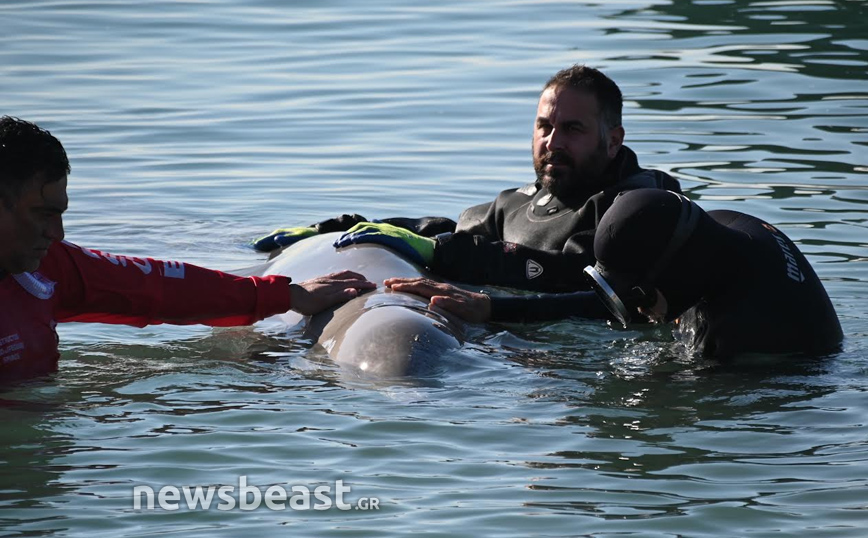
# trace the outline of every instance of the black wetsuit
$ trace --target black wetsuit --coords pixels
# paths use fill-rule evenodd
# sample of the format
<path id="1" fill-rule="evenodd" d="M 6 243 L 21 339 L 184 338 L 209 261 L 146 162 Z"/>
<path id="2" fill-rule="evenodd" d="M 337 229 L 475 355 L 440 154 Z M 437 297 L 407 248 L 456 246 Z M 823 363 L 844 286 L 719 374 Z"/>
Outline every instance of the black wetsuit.
<path id="1" fill-rule="evenodd" d="M 727 230 L 729 237 L 718 244 L 719 254 L 709 254 L 709 262 L 722 265 L 714 273 L 719 275 L 717 282 L 710 282 L 699 303 L 682 314 L 679 327 L 682 338 L 692 347 L 709 355 L 726 356 L 747 352 L 796 352 L 823 353 L 836 350 L 842 341 L 842 330 L 834 308 L 821 282 L 807 260 L 792 241 L 774 227 L 752 216 L 732 211 L 710 211 L 709 215 Z"/>
<path id="2" fill-rule="evenodd" d="M 674 316 L 680 315 L 677 331 L 690 348 L 709 356 L 726 357 L 745 352 L 788 352 L 825 353 L 839 348 L 843 333 L 833 306 L 821 282 L 802 253 L 782 232 L 757 218 L 735 211 L 711 211 L 704 214 L 695 233 L 654 284 L 670 302 Z M 524 321 L 554 319 L 570 315 L 591 318 L 611 318 L 593 292 L 519 297 L 492 297 L 492 319 L 504 321 Z M 651 243 L 659 230 L 649 232 Z M 636 242 L 642 236 L 635 236 L 628 243 Z M 648 227 L 653 229 L 655 224 L 649 220 Z"/>
<path id="3" fill-rule="evenodd" d="M 429 237 L 437 236 L 437 244 L 430 269 L 437 274 L 456 281 L 549 292 L 563 292 L 589 289 L 581 273 L 583 266 L 594 263 L 593 244 L 595 230 L 601 218 L 619 192 L 639 188 L 660 188 L 681 193 L 680 184 L 673 178 L 660 170 L 646 170 L 639 167 L 635 152 L 623 146 L 599 180 L 587 185 L 586 189 L 567 199 L 558 199 L 536 184 L 501 192 L 495 201 L 470 208 L 462 213 L 457 224 L 448 219 L 431 217 L 420 219 L 396 218 L 381 220 Z M 343 231 L 365 219 L 358 215 L 345 215 L 315 225 L 320 232 Z"/>

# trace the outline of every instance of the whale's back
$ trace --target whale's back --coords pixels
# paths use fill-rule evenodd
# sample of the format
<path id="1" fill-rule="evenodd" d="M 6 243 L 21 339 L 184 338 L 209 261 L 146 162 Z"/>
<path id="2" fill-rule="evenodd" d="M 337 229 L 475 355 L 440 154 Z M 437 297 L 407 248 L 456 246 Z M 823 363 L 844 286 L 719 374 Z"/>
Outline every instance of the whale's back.
<path id="1" fill-rule="evenodd" d="M 394 292 L 382 286 L 382 280 L 392 277 L 434 277 L 394 252 L 379 245 L 356 245 L 336 250 L 332 245 L 340 233 L 312 236 L 290 246 L 264 264 L 243 271 L 248 274 L 288 276 L 297 282 L 343 270 L 355 271 L 378 284 L 378 288 L 307 320 L 306 334 L 321 344 L 335 362 L 369 374 L 388 377 L 411 374 L 462 344 L 463 327 L 460 321 L 443 313 L 429 310 L 425 299 L 409 294 Z M 295 327 L 304 317 L 292 311 L 280 316 L 287 325 Z"/>

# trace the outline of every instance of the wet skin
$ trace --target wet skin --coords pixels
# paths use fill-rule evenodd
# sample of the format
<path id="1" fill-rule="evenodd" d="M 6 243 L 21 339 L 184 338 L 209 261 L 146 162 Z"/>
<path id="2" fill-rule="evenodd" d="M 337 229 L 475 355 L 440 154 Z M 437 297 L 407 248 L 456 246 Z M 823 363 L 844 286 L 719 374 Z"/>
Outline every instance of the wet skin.
<path id="1" fill-rule="evenodd" d="M 17 198 L 0 202 L 0 270 L 13 274 L 36 270 L 45 256 L 51 244 L 64 238 L 62 215 L 68 207 L 67 180 L 65 175 L 59 180 L 46 182 L 42 177 L 37 176 L 27 182 Z"/>

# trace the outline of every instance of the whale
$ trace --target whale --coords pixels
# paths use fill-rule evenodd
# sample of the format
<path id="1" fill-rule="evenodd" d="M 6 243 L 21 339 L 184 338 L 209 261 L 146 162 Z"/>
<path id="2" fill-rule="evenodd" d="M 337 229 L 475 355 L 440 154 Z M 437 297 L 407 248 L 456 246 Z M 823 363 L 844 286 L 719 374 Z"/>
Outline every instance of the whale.
<path id="1" fill-rule="evenodd" d="M 303 326 L 303 335 L 323 348 L 335 363 L 364 375 L 380 377 L 401 377 L 425 371 L 433 363 L 463 345 L 466 326 L 460 319 L 442 310 L 429 308 L 428 300 L 415 295 L 393 291 L 383 286 L 381 281 L 391 277 L 423 277 L 442 280 L 387 247 L 374 244 L 364 244 L 335 249 L 333 243 L 342 233 L 336 232 L 306 238 L 273 254 L 270 259 L 262 264 L 232 272 L 241 275 L 284 275 L 297 282 L 343 270 L 352 270 L 379 284 L 377 288 L 313 316 L 304 316 L 292 311 L 275 316 L 289 328 Z"/>

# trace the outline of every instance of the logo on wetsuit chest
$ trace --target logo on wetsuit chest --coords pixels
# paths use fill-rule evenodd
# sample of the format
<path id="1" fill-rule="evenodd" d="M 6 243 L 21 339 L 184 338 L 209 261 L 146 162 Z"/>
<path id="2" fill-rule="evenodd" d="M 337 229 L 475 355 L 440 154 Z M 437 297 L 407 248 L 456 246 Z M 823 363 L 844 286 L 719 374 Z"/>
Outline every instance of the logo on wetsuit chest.
<path id="1" fill-rule="evenodd" d="M 528 280 L 533 279 L 542 275 L 544 270 L 542 266 L 538 263 L 532 259 L 528 259 L 526 265 L 526 276 Z"/>
<path id="2" fill-rule="evenodd" d="M 770 225 L 763 223 L 763 227 L 770 231 L 772 236 L 778 244 L 784 256 L 786 263 L 786 272 L 788 277 L 796 282 L 802 282 L 806 279 L 799 268 L 798 263 L 789 246 L 784 238 L 777 229 Z"/>

